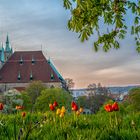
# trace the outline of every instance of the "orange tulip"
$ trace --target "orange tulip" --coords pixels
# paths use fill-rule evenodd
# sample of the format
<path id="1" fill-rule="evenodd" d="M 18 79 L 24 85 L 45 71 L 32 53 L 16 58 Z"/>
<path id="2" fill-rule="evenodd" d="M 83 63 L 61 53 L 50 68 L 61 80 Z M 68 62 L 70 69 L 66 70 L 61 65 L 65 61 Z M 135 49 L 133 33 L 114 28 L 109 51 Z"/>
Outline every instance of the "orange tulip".
<path id="1" fill-rule="evenodd" d="M 50 110 L 53 111 L 54 111 L 55 108 L 54 107 L 52 104 L 49 104 Z"/>
<path id="2" fill-rule="evenodd" d="M 3 103 L 0 103 L 0 110 L 3 110 L 4 106 Z"/>
<path id="3" fill-rule="evenodd" d="M 64 113 L 62 112 L 61 111 L 60 118 L 64 117 Z"/>
<path id="4" fill-rule="evenodd" d="M 114 102 L 114 104 L 112 106 L 113 111 L 118 111 L 119 109 L 118 103 L 116 102 Z"/>
<path id="5" fill-rule="evenodd" d="M 21 110 L 25 107 L 22 106 L 16 106 L 16 110 Z"/>
<path id="6" fill-rule="evenodd" d="M 85 110 L 81 107 L 80 109 L 79 109 L 80 114 L 81 113 Z"/>
<path id="7" fill-rule="evenodd" d="M 26 116 L 26 112 L 22 112 L 21 114 L 23 118 L 24 117 Z"/>
<path id="8" fill-rule="evenodd" d="M 104 109 L 108 112 L 112 112 L 113 110 L 112 105 L 110 104 L 106 104 L 108 105 L 105 105 Z"/>

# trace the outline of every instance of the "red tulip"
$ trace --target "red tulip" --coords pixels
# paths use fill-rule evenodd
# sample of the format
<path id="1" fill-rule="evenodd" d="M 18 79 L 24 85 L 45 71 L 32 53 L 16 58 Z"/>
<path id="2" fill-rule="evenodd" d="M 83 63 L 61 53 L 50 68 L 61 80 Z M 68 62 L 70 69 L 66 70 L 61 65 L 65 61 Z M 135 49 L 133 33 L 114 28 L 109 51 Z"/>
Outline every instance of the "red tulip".
<path id="1" fill-rule="evenodd" d="M 113 111 L 118 111 L 119 109 L 118 103 L 116 102 L 114 102 L 114 104 L 112 106 Z"/>
<path id="2" fill-rule="evenodd" d="M 54 107 L 58 106 L 58 104 L 55 100 L 53 104 Z"/>
<path id="3" fill-rule="evenodd" d="M 49 104 L 50 110 L 53 111 L 54 111 L 55 107 L 51 104 Z"/>
<path id="4" fill-rule="evenodd" d="M 71 107 L 73 108 L 76 104 L 74 101 L 71 103 Z"/>
<path id="5" fill-rule="evenodd" d="M 73 110 L 76 111 L 78 110 L 78 106 L 76 105 L 74 105 Z"/>
<path id="6" fill-rule="evenodd" d="M 26 112 L 22 112 L 21 114 L 23 118 L 24 117 L 26 116 Z"/>
<path id="7" fill-rule="evenodd" d="M 0 110 L 3 110 L 4 106 L 3 103 L 0 103 Z"/>
<path id="8" fill-rule="evenodd" d="M 106 104 L 108 105 L 105 105 L 104 109 L 108 112 L 112 112 L 113 110 L 112 105 L 110 104 Z"/>

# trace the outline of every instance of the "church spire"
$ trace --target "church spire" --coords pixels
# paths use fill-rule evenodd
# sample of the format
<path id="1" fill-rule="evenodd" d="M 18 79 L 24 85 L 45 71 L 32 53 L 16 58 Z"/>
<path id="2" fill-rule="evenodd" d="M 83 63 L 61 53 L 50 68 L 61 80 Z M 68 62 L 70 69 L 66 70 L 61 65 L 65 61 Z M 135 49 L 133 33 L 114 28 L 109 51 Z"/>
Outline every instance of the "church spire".
<path id="1" fill-rule="evenodd" d="M 11 51 L 10 46 L 10 44 L 8 35 L 7 33 L 6 42 L 6 46 L 5 50 L 6 52 L 10 52 Z"/>

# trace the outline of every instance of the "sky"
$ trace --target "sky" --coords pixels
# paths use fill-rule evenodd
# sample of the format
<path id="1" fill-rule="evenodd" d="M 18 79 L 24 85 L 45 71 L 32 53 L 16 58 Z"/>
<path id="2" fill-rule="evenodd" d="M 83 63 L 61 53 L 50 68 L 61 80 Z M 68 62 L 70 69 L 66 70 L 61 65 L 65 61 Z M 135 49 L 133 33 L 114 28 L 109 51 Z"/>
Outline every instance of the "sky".
<path id="1" fill-rule="evenodd" d="M 10 40 L 11 45 L 14 51 L 24 50 L 22 51 L 35 50 L 43 50 L 44 55 L 48 58 L 50 57 L 53 62 L 58 70 L 64 78 L 72 78 L 75 84 L 75 88 L 84 88 L 93 83 L 100 83 L 104 86 L 108 86 L 121 85 L 119 86 L 127 85 L 131 85 L 140 84 L 140 55 L 136 51 L 136 46 L 133 37 L 129 35 L 124 40 L 120 42 L 122 48 L 118 50 L 110 50 L 107 54 L 101 50 L 98 52 L 94 52 L 92 47 L 93 43 L 97 38 L 96 34 L 92 36 L 89 41 L 82 43 L 80 41 L 77 34 L 68 30 L 67 26 L 67 22 L 70 17 L 70 13 L 63 8 L 63 0 L 0 0 L 0 42 L 5 42 L 7 33 L 8 33 Z"/>

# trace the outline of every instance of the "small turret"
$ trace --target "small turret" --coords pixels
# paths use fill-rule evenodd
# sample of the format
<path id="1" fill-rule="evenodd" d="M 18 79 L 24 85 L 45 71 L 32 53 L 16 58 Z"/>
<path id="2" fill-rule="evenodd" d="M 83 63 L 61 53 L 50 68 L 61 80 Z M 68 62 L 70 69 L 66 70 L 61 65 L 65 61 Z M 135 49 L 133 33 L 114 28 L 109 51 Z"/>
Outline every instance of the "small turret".
<path id="1" fill-rule="evenodd" d="M 6 42 L 6 46 L 5 51 L 7 52 L 11 52 L 10 43 L 9 42 L 9 38 L 7 34 Z"/>
<path id="2" fill-rule="evenodd" d="M 6 40 L 6 44 L 4 45 L 6 45 L 5 50 L 5 60 L 6 62 L 13 53 L 12 47 L 10 46 L 9 37 L 7 34 Z"/>

